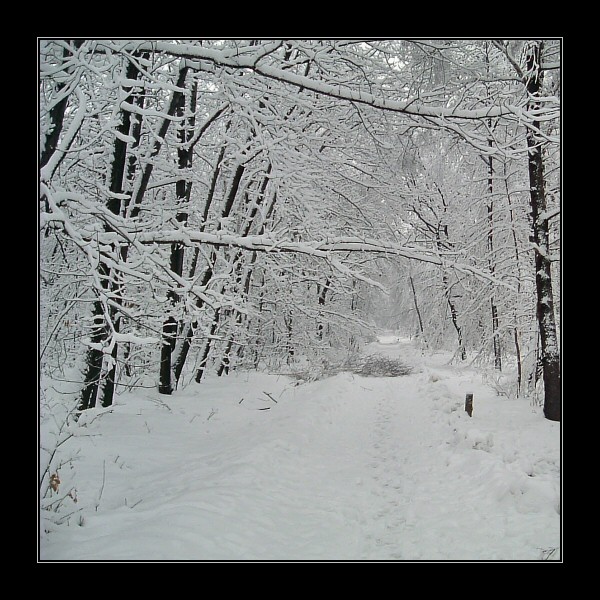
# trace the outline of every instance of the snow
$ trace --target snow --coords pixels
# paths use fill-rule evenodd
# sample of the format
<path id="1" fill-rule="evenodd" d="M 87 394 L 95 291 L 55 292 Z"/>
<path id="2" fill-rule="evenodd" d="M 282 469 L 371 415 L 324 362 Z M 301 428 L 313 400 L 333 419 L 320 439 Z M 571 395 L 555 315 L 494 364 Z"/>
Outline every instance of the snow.
<path id="1" fill-rule="evenodd" d="M 42 501 L 42 507 L 52 502 L 51 510 L 40 509 L 40 561 L 498 561 L 559 560 L 561 539 L 560 424 L 545 419 L 541 408 L 526 399 L 498 396 L 474 367 L 448 363 L 450 354 L 425 355 L 409 340 L 388 332 L 365 351 L 399 359 L 413 367 L 411 374 L 398 377 L 364 377 L 348 372 L 311 382 L 264 372 L 237 372 L 221 378 L 215 376 L 164 397 L 152 388 L 121 392 L 112 408 L 86 410 L 52 459 L 62 483 Z M 40 432 L 43 447 L 52 447 L 52 437 L 43 419 Z M 473 393 L 473 416 L 464 411 L 465 393 Z"/>

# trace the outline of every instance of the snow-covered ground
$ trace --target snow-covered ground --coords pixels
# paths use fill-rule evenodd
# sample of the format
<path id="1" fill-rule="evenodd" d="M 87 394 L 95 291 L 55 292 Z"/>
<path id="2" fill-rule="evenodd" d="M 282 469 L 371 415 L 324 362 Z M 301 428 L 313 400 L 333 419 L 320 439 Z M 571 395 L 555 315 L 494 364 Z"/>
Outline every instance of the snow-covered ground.
<path id="1" fill-rule="evenodd" d="M 360 561 L 373 560 L 429 561 L 434 560 L 559 560 L 561 535 L 560 424 L 544 419 L 541 408 L 526 400 L 499 396 L 473 368 L 448 364 L 449 354 L 424 356 L 408 340 L 388 334 L 369 347 L 367 352 L 399 357 L 414 368 L 410 375 L 398 377 L 365 377 L 346 372 L 306 384 L 285 376 L 241 371 L 224 378 L 212 377 L 167 397 L 151 389 L 120 394 L 112 408 L 86 411 L 53 457 L 53 465 L 59 465 L 57 490 L 43 500 L 40 521 L 40 560 L 49 560 L 220 560 Z M 475 394 L 472 418 L 464 410 L 465 393 Z M 54 439 L 42 424 L 41 446 L 51 447 Z"/>

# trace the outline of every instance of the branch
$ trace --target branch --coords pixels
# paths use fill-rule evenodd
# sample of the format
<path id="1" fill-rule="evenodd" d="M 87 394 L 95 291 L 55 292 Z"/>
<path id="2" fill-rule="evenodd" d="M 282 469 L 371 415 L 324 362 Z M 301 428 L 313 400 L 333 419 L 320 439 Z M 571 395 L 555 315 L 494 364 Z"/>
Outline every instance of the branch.
<path id="1" fill-rule="evenodd" d="M 523 83 L 525 80 L 524 75 L 517 61 L 508 53 L 508 49 L 501 40 L 492 40 L 492 44 L 504 55 L 513 67 L 518 76 Z"/>
<path id="2" fill-rule="evenodd" d="M 558 207 L 553 210 L 549 211 L 547 211 L 539 215 L 537 220 L 538 224 L 542 224 L 543 222 L 548 221 L 557 216 L 561 213 L 561 211 L 560 207 Z"/>
<path id="3" fill-rule="evenodd" d="M 363 104 L 388 111 L 437 119 L 477 120 L 514 115 L 522 119 L 525 114 L 522 107 L 509 105 L 490 106 L 482 109 L 467 109 L 449 108 L 441 106 L 433 107 L 415 103 L 415 98 L 407 101 L 396 101 L 351 88 L 344 84 L 334 84 L 321 81 L 270 65 L 258 64 L 259 60 L 269 52 L 263 48 L 258 52 L 245 52 L 241 55 L 233 51 L 219 50 L 187 44 L 179 44 L 159 41 L 136 44 L 136 49 L 162 52 L 169 55 L 194 60 L 205 60 L 218 65 L 238 69 L 249 69 L 265 77 L 312 91 L 326 96 Z M 108 43 L 116 51 L 130 50 L 134 47 L 117 45 Z"/>

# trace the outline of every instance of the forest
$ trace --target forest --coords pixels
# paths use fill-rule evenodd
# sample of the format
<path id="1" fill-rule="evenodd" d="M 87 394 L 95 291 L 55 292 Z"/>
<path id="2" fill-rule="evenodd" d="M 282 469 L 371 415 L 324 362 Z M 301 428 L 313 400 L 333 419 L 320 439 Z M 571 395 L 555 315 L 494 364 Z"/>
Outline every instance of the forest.
<path id="1" fill-rule="evenodd" d="M 40 418 L 77 419 L 90 410 L 111 407 L 121 392 L 155 388 L 164 400 L 212 375 L 224 377 L 237 371 L 301 374 L 315 381 L 352 360 L 378 331 L 401 331 L 424 352 L 451 351 L 453 364 L 467 364 L 503 376 L 507 394 L 537 403 L 548 421 L 561 422 L 560 335 L 561 50 L 561 39 L 39 39 L 39 336 Z M 41 463 L 40 494 L 51 490 L 56 448 L 48 448 Z M 48 381 L 69 382 L 71 393 L 57 400 Z"/>

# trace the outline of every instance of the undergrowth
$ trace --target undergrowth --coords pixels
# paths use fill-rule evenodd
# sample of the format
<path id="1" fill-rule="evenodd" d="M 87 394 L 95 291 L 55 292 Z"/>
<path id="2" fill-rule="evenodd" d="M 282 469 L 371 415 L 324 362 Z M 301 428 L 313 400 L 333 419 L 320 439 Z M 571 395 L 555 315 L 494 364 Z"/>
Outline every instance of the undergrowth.
<path id="1" fill-rule="evenodd" d="M 407 365 L 397 358 L 392 358 L 377 354 L 372 354 L 365 356 L 355 355 L 340 363 L 335 363 L 323 360 L 320 365 L 303 369 L 293 370 L 287 374 L 293 378 L 302 382 L 316 381 L 330 377 L 343 372 L 348 372 L 365 377 L 396 377 L 408 375 L 414 371 L 412 367 Z"/>

